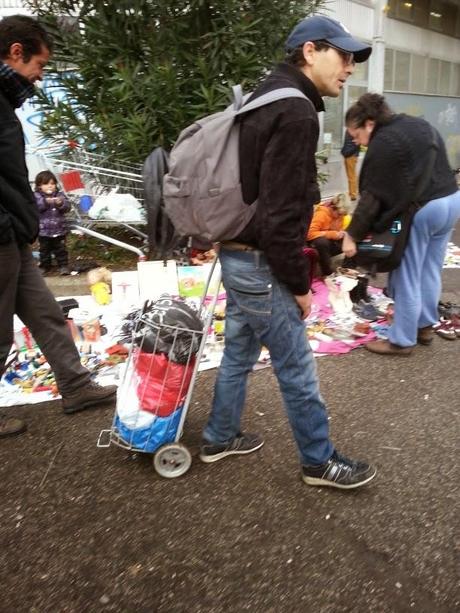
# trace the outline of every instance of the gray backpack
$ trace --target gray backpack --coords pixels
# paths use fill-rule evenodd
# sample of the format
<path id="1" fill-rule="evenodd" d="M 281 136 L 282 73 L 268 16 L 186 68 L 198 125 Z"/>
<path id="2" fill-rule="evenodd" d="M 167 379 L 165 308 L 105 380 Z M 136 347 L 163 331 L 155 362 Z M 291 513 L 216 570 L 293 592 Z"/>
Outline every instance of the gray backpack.
<path id="1" fill-rule="evenodd" d="M 233 89 L 234 103 L 223 111 L 200 119 L 182 131 L 170 154 L 169 169 L 163 180 L 163 195 L 166 212 L 179 235 L 198 237 L 214 242 L 234 239 L 246 226 L 254 215 L 258 201 L 248 205 L 243 201 L 240 179 L 238 142 L 239 136 L 239 122 L 234 121 L 238 116 L 281 99 L 296 97 L 310 101 L 305 95 L 295 88 L 281 88 L 263 95 L 247 104 L 243 104 L 248 96 L 243 97 L 241 87 L 236 85 Z"/>

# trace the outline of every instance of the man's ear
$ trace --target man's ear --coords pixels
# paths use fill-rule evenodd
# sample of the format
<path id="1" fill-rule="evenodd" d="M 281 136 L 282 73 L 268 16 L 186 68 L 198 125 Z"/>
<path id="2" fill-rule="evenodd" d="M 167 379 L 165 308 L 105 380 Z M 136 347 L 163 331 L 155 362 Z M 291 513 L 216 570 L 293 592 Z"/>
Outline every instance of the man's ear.
<path id="1" fill-rule="evenodd" d="M 313 64 L 315 48 L 314 43 L 310 41 L 307 41 L 303 46 L 303 55 L 307 65 L 311 66 Z"/>
<path id="2" fill-rule="evenodd" d="M 16 60 L 23 58 L 23 47 L 22 43 L 16 42 L 10 46 L 9 51 L 8 58 Z"/>

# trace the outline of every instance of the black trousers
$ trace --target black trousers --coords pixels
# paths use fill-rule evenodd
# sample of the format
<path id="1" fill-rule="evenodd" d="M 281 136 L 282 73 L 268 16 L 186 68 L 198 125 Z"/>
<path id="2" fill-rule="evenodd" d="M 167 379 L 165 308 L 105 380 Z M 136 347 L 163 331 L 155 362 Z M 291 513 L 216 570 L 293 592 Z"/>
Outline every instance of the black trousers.
<path id="1" fill-rule="evenodd" d="M 7 357 L 14 339 L 13 317 L 15 313 L 27 327 L 42 351 L 55 374 L 57 384 L 61 395 L 69 394 L 88 384 L 90 380 L 90 372 L 81 365 L 80 357 L 61 309 L 46 284 L 34 260 L 29 245 L 20 247 L 15 242 L 0 246 L 0 377 L 4 371 Z"/>
<path id="2" fill-rule="evenodd" d="M 309 242 L 310 244 L 318 253 L 319 263 L 322 276 L 327 276 L 332 274 L 331 262 L 331 258 L 342 253 L 342 239 L 338 240 L 332 240 L 324 237 L 320 237 Z"/>
<path id="3" fill-rule="evenodd" d="M 40 250 L 39 248 L 40 260 L 40 264 L 41 268 L 47 269 L 51 268 L 52 262 L 52 255 L 54 254 L 59 268 L 68 266 L 68 254 L 65 242 L 65 235 L 60 236 L 52 237 L 40 236 L 39 239 Z"/>

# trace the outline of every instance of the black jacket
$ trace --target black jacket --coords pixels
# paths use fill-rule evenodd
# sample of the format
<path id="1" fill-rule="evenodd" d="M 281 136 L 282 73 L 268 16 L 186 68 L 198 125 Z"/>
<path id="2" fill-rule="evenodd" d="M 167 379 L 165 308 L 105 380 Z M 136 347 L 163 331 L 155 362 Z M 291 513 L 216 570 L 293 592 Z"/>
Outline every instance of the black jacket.
<path id="1" fill-rule="evenodd" d="M 369 231 L 381 232 L 389 228 L 398 215 L 409 207 L 414 198 L 418 182 L 425 172 L 429 156 L 430 146 L 433 141 L 433 134 L 430 124 L 423 119 L 402 114 L 395 116 L 389 124 L 376 128 L 372 134 L 367 152 L 362 165 L 359 182 L 360 190 L 360 198 L 347 231 L 356 242 L 362 240 Z M 436 143 L 438 150 L 431 178 L 419 199 L 420 204 L 452 194 L 458 189 L 454 175 L 449 165 L 444 143 L 440 135 L 436 132 Z"/>
<path id="2" fill-rule="evenodd" d="M 273 273 L 278 280 L 286 285 L 294 295 L 303 295 L 309 291 L 309 262 L 303 254 L 306 232 L 312 217 L 313 205 L 320 200 L 315 155 L 319 133 L 318 112 L 324 110 L 323 101 L 312 82 L 298 69 L 282 62 L 253 93 L 253 99 L 270 91 L 284 87 L 295 87 L 306 95 L 313 104 L 300 98 L 292 98 L 278 101 L 243 115 L 241 121 L 239 148 L 240 172 L 244 201 L 249 204 L 258 199 L 257 211 L 250 223 L 235 240 L 252 245 L 263 250 Z"/>
<path id="3" fill-rule="evenodd" d="M 36 203 L 29 182 L 28 173 L 25 161 L 25 154 L 23 133 L 21 124 L 15 113 L 13 104 L 0 88 L 0 244 L 16 241 L 19 245 L 33 242 L 38 235 L 39 219 Z"/>

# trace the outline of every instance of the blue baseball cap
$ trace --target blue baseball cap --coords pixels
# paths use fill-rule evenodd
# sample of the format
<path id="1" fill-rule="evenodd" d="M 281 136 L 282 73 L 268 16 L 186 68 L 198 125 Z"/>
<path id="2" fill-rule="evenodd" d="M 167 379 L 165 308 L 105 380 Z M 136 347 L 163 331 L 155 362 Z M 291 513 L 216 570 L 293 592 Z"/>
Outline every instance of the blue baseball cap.
<path id="1" fill-rule="evenodd" d="M 354 54 L 354 60 L 358 63 L 366 61 L 369 57 L 372 51 L 371 46 L 354 38 L 342 23 L 331 18 L 321 15 L 318 15 L 306 18 L 297 24 L 288 37 L 285 44 L 285 48 L 288 53 L 309 41 L 313 42 L 323 40 L 331 44 L 332 46 L 344 51 Z"/>

